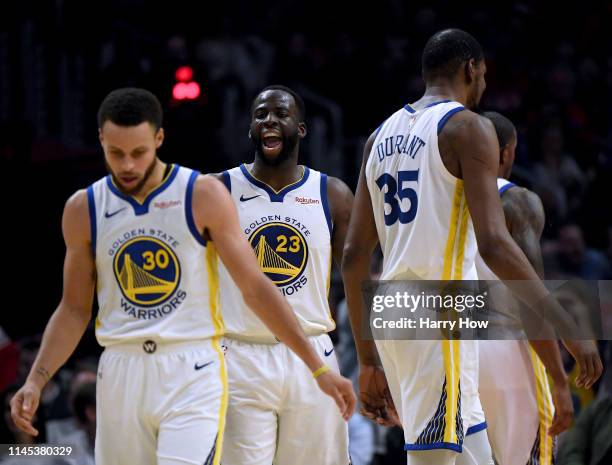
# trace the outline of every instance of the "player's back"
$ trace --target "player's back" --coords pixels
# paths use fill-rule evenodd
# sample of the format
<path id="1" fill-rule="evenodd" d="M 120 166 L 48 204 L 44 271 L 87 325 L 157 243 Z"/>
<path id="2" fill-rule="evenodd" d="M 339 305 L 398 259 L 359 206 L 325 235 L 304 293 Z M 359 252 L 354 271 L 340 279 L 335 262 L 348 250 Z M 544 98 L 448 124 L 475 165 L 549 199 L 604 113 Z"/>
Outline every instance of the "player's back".
<path id="1" fill-rule="evenodd" d="M 378 234 L 384 257 L 382 279 L 476 279 L 475 256 L 477 249 L 475 236 L 463 189 L 463 181 L 450 173 L 444 165 L 438 147 L 438 137 L 450 117 L 464 108 L 460 103 L 447 100 L 433 103 L 421 109 L 415 109 L 407 105 L 389 117 L 380 127 L 375 137 L 365 171 Z"/>

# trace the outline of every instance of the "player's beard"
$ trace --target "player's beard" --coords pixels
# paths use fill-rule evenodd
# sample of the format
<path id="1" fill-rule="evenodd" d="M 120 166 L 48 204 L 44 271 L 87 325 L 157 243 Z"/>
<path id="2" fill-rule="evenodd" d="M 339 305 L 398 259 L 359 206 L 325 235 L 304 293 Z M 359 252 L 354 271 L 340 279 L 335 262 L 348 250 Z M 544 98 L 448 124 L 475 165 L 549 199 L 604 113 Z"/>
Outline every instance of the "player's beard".
<path id="1" fill-rule="evenodd" d="M 272 167 L 281 165 L 284 162 L 289 159 L 298 142 L 299 138 L 297 131 L 294 133 L 289 135 L 285 134 L 282 135 L 282 147 L 281 151 L 277 157 L 273 159 L 266 158 L 262 146 L 263 142 L 260 135 L 253 132 L 251 134 L 251 140 L 254 146 L 256 153 L 256 157 L 260 159 L 264 164 Z"/>
<path id="2" fill-rule="evenodd" d="M 105 164 L 108 172 L 110 173 L 114 183 L 122 193 L 133 196 L 138 194 L 142 189 L 151 176 L 154 170 L 158 160 L 156 156 L 146 169 L 142 179 L 131 189 L 128 190 L 124 189 L 120 181 L 111 168 L 109 164 L 105 160 Z"/>

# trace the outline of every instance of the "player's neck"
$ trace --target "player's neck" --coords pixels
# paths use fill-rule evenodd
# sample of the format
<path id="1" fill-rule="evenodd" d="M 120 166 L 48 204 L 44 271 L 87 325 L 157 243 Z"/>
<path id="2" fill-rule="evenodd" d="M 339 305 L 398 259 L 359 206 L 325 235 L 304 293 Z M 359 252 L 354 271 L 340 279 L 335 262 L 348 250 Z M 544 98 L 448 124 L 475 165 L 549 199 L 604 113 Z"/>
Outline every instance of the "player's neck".
<path id="1" fill-rule="evenodd" d="M 277 165 L 273 166 L 267 164 L 256 157 L 253 163 L 248 168 L 252 175 L 257 179 L 268 185 L 277 191 L 300 180 L 304 172 L 304 168 L 298 165 L 297 157 L 291 157 Z"/>
<path id="2" fill-rule="evenodd" d="M 443 82 L 435 82 L 427 85 L 424 95 L 419 101 L 428 104 L 434 101 L 447 100 L 457 101 L 465 106 L 467 102 L 467 94 L 459 86 L 455 86 L 452 82 L 445 81 Z"/>
<path id="3" fill-rule="evenodd" d="M 155 166 L 151 174 L 141 189 L 135 194 L 133 196 L 137 201 L 143 202 L 149 194 L 163 182 L 166 172 L 167 164 L 156 158 Z"/>

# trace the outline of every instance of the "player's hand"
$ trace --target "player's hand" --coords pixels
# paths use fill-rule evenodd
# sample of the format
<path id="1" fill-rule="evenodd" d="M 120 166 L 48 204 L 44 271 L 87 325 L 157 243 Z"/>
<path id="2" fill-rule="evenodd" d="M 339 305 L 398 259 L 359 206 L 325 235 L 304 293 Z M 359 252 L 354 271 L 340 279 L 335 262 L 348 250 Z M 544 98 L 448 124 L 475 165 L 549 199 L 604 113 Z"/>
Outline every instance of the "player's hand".
<path id="1" fill-rule="evenodd" d="M 575 383 L 577 387 L 590 388 L 597 380 L 602 375 L 603 367 L 599 354 L 596 342 L 592 340 L 567 340 L 563 339 L 563 344 L 575 360 L 579 368 L 579 372 L 576 378 Z"/>
<path id="2" fill-rule="evenodd" d="M 555 410 L 553 421 L 548 431 L 549 436 L 555 436 L 568 429 L 572 423 L 574 410 L 568 383 L 566 382 L 562 384 L 553 384 L 552 389 L 552 398 Z"/>
<path id="3" fill-rule="evenodd" d="M 354 413 L 356 402 L 356 398 L 351 381 L 335 372 L 331 370 L 317 377 L 316 380 L 321 390 L 326 394 L 333 398 L 337 405 L 345 421 L 347 421 Z"/>
<path id="4" fill-rule="evenodd" d="M 10 402 L 11 412 L 11 416 L 16 426 L 22 431 L 33 436 L 38 436 L 38 430 L 32 426 L 32 422 L 40 401 L 41 389 L 33 382 L 27 381 L 12 398 Z"/>
<path id="5" fill-rule="evenodd" d="M 381 367 L 372 365 L 360 365 L 359 381 L 361 408 L 361 414 L 379 424 L 386 426 L 402 426 L 398 416 L 389 390 L 387 381 L 384 372 Z"/>

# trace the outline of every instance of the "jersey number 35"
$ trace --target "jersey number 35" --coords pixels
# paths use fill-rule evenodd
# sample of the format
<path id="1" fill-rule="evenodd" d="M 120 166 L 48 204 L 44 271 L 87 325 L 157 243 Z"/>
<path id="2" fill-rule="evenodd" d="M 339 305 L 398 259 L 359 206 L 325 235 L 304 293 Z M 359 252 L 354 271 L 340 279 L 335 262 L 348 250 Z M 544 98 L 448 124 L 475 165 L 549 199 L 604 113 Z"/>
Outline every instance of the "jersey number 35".
<path id="1" fill-rule="evenodd" d="M 404 185 L 411 182 L 418 183 L 418 170 L 409 170 L 407 171 L 398 171 L 397 178 L 388 173 L 384 173 L 376 180 L 376 184 L 384 194 L 384 203 L 390 206 L 390 212 L 384 214 L 385 225 L 390 226 L 394 224 L 398 221 L 402 224 L 407 224 L 414 220 L 417 212 L 418 204 L 417 192 L 412 188 Z M 402 208 L 404 199 L 408 199 L 410 203 L 408 210 L 403 212 Z M 384 186 L 388 188 L 384 192 Z"/>

